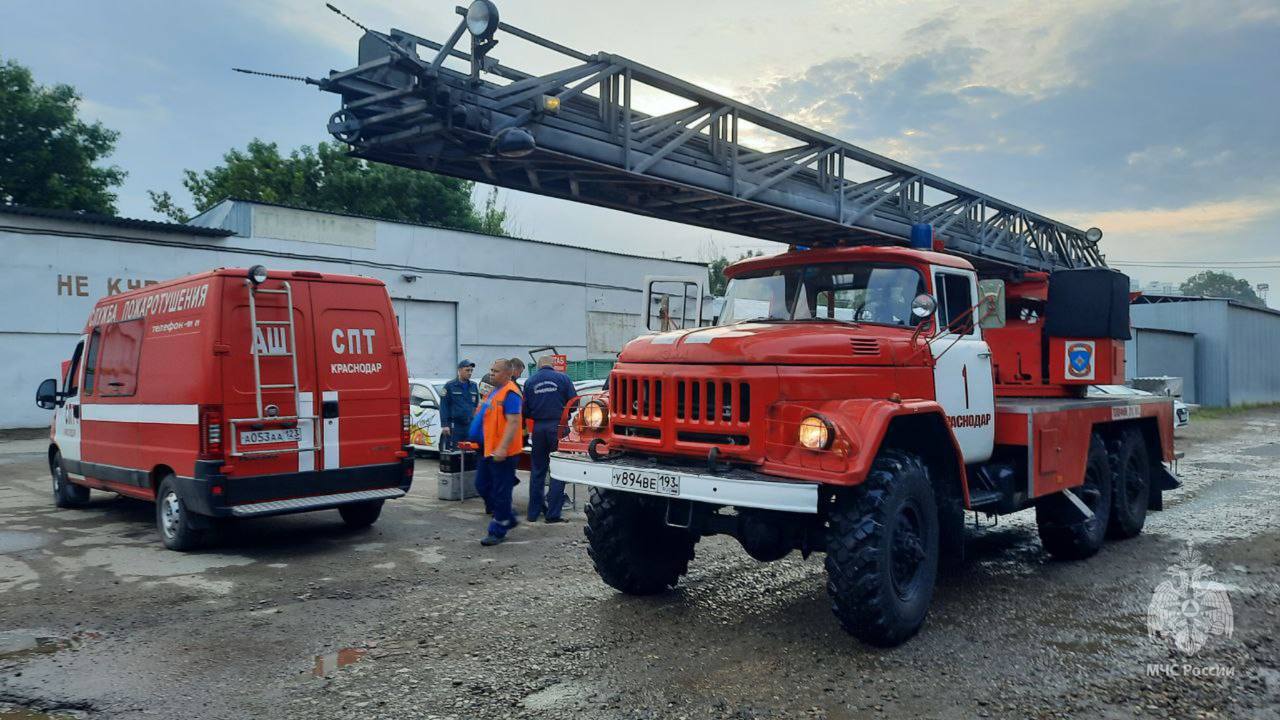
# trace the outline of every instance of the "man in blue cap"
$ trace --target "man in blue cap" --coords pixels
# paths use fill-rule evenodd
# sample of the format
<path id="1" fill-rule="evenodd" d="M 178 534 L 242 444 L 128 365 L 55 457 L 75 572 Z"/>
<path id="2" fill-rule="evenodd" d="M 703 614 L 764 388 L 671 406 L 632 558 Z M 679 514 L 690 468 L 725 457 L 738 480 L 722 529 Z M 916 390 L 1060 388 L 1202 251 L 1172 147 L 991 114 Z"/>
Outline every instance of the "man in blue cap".
<path id="1" fill-rule="evenodd" d="M 468 430 L 479 402 L 480 388 L 471 378 L 476 364 L 468 360 L 462 360 L 457 367 L 457 377 L 445 384 L 442 392 L 440 413 L 441 421 L 441 450 L 455 448 L 458 442 L 467 440 Z"/>
<path id="2" fill-rule="evenodd" d="M 550 355 L 538 359 L 539 368 L 525 383 L 524 392 L 526 416 L 533 420 L 530 488 L 527 518 L 532 523 L 545 513 L 545 523 L 564 522 L 561 514 L 565 498 L 563 482 L 551 477 L 549 491 L 544 500 L 544 483 L 548 476 L 550 453 L 557 449 L 559 436 L 561 415 L 567 403 L 574 399 L 578 394 L 569 376 L 554 369 Z"/>

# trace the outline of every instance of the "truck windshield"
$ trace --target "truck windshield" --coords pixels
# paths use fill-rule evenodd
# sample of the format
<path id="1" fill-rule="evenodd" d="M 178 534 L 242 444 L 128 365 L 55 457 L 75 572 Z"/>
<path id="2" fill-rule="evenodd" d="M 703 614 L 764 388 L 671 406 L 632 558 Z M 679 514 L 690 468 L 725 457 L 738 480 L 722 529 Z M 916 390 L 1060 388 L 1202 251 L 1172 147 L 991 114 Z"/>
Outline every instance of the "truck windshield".
<path id="1" fill-rule="evenodd" d="M 912 326 L 911 303 L 915 296 L 925 291 L 924 279 L 917 270 L 904 266 L 861 263 L 829 264 L 773 269 L 732 279 L 727 286 L 724 307 L 719 319 L 721 325 L 753 320 L 794 321 L 820 320 Z"/>

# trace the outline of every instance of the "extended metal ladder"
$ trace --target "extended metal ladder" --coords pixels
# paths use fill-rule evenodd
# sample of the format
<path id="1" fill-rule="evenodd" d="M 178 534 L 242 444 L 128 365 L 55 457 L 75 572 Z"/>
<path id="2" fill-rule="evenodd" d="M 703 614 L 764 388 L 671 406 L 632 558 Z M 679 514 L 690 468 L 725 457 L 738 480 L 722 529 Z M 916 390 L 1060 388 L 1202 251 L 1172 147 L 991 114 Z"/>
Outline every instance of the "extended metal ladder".
<path id="1" fill-rule="evenodd" d="M 231 457 L 246 457 L 318 451 L 320 442 L 317 436 L 319 426 L 318 415 L 302 413 L 303 399 L 299 386 L 296 338 L 291 287 L 289 281 L 284 281 L 280 289 L 262 288 L 245 279 L 249 302 L 251 352 L 253 363 L 256 410 L 256 417 L 231 419 Z M 282 423 L 294 422 L 294 427 L 300 428 L 304 420 L 309 422 L 311 430 L 310 447 L 303 447 L 301 437 L 296 447 L 265 450 L 242 450 L 238 449 L 239 435 L 236 426 L 245 424 Z M 295 414 L 291 416 L 267 415 L 263 402 L 263 391 L 281 391 L 289 389 L 293 390 Z M 292 382 L 262 384 L 261 358 L 289 358 Z M 286 320 L 259 320 L 256 299 L 257 294 L 283 295 L 285 300 Z M 273 350 L 265 332 L 262 335 L 266 352 L 259 352 L 258 334 L 260 329 L 273 327 L 287 328 L 287 342 L 283 350 Z"/>

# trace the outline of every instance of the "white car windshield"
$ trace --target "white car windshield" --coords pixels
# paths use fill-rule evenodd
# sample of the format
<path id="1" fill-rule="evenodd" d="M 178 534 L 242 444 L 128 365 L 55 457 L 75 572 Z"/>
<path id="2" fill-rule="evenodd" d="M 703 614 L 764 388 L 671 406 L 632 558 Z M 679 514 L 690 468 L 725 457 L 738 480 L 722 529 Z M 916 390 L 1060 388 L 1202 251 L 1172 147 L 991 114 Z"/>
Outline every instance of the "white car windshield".
<path id="1" fill-rule="evenodd" d="M 911 304 L 916 295 L 925 292 L 923 276 L 915 269 L 903 266 L 861 263 L 835 263 L 775 269 L 732 279 L 726 289 L 725 302 L 719 321 L 721 325 L 754 320 L 791 321 L 822 320 L 907 326 L 913 326 Z"/>

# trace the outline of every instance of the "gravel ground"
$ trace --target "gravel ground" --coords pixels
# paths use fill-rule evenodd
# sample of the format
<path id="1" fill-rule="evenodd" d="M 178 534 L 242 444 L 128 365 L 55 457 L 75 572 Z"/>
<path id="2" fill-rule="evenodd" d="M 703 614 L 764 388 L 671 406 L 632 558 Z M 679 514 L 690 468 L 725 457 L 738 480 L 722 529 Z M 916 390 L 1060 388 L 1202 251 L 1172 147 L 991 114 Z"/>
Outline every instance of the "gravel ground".
<path id="1" fill-rule="evenodd" d="M 478 546 L 484 523 L 478 499 L 461 504 L 436 501 L 433 463 L 422 461 L 412 496 L 388 505 L 379 524 L 365 531 L 346 531 L 334 512 L 244 522 L 208 550 L 187 555 L 164 551 L 153 533 L 150 506 L 97 493 L 86 510 L 53 509 L 39 438 L 0 438 L 0 720 L 55 717 L 166 718 L 526 718 L 1181 717 L 1280 718 L 1280 465 L 1280 410 L 1261 410 L 1202 422 L 1178 433 L 1184 488 L 1167 495 L 1167 511 L 1152 515 L 1142 537 L 1109 545 L 1089 562 L 1061 564 L 1045 557 L 1026 513 L 969 533 L 966 562 L 942 579 L 925 630 L 905 646 L 888 651 L 863 647 L 842 632 L 828 611 L 821 557 L 756 564 L 728 538 L 704 539 L 685 583 L 667 597 L 622 597 L 597 580 L 586 557 L 580 512 L 565 526 L 521 525 L 500 548 Z M 1230 599 L 1235 628 L 1188 657 L 1148 637 L 1147 605 L 1189 543 Z"/>

